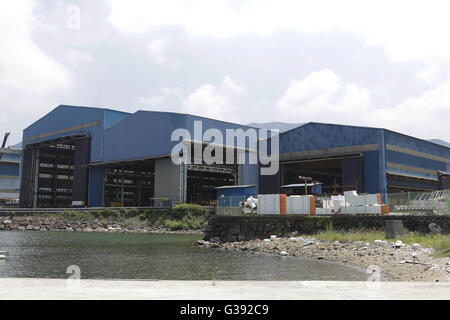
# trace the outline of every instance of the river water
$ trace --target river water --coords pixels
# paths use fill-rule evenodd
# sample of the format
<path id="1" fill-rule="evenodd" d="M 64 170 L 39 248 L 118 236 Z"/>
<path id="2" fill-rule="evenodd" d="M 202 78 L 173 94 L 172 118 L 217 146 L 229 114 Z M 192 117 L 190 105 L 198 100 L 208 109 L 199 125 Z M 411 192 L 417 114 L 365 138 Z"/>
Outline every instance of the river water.
<path id="1" fill-rule="evenodd" d="M 0 251 L 10 252 L 6 260 L 0 260 L 0 277 L 41 278 L 68 278 L 70 274 L 66 273 L 69 266 L 75 265 L 81 270 L 81 279 L 148 279 L 171 280 L 355 280 L 365 280 L 369 277 L 362 270 L 329 262 L 289 257 L 279 257 L 239 252 L 223 251 L 218 249 L 198 248 L 193 245 L 202 236 L 196 235 L 164 234 L 98 233 L 59 232 L 19 232 L 1 231 L 0 236 Z"/>

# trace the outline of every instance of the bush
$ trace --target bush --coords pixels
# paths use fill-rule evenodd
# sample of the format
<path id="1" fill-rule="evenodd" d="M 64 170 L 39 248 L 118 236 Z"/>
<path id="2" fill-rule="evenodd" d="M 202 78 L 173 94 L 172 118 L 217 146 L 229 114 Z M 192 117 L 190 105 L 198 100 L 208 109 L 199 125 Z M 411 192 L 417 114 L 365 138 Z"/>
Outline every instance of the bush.
<path id="1" fill-rule="evenodd" d="M 102 211 L 101 214 L 102 217 L 107 219 L 110 218 L 115 217 L 117 215 L 115 210 L 110 209 L 106 209 Z"/>
<path id="2" fill-rule="evenodd" d="M 175 217 L 191 216 L 192 217 L 199 217 L 203 216 L 204 217 L 208 215 L 207 208 L 206 208 L 199 205 L 189 204 L 183 204 L 175 206 L 172 210 L 174 218 Z"/>
<path id="3" fill-rule="evenodd" d="M 133 218 L 139 215 L 140 213 L 138 209 L 134 208 L 126 210 L 125 216 L 128 217 Z"/>

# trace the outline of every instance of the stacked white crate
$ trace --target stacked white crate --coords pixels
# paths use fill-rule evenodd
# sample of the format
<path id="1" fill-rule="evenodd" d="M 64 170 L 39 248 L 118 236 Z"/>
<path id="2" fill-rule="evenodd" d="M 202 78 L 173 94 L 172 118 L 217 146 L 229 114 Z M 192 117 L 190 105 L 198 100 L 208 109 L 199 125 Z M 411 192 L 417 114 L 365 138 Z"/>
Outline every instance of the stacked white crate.
<path id="1" fill-rule="evenodd" d="M 304 214 L 309 215 L 310 213 L 310 200 L 312 196 L 291 196 L 287 197 L 287 214 Z"/>
<path id="2" fill-rule="evenodd" d="M 261 195 L 262 194 L 258 195 L 258 214 L 266 215 L 269 214 L 273 215 L 274 214 L 280 214 L 280 195 L 278 194 L 271 194 Z"/>

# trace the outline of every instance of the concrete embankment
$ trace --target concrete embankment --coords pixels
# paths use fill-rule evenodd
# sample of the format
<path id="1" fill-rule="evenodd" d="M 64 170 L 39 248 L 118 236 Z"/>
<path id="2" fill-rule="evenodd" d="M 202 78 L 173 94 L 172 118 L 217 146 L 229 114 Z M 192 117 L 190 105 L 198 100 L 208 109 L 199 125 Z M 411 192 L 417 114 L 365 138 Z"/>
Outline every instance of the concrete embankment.
<path id="1" fill-rule="evenodd" d="M 8 299 L 12 300 L 23 299 L 30 300 L 41 299 L 50 300 L 73 299 L 92 299 L 99 300 L 103 299 L 150 300 L 273 300 L 333 299 L 342 300 L 352 300 L 356 299 L 365 300 L 420 300 L 424 299 L 445 300 L 450 300 L 450 283 L 436 283 L 424 282 L 418 283 L 386 282 L 314 281 L 148 281 L 80 280 L 79 283 L 64 279 L 10 279 L 0 279 L 0 299 Z"/>

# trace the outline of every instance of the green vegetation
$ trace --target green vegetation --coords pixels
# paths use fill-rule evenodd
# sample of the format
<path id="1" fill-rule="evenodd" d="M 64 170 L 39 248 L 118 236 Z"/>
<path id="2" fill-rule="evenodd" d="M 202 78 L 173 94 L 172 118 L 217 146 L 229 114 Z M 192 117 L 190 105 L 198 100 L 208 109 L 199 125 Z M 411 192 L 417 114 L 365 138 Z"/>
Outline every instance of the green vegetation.
<path id="1" fill-rule="evenodd" d="M 321 231 L 314 235 L 315 238 L 322 241 L 337 241 L 342 242 L 361 241 L 373 243 L 376 240 L 380 240 L 395 241 L 392 239 L 386 239 L 385 233 L 381 231 L 373 230 L 359 231 L 357 230 L 345 232 L 345 231 L 334 230 L 332 224 L 328 223 L 325 231 Z M 404 243 L 410 245 L 414 243 L 418 243 L 422 245 L 422 247 L 431 247 L 436 251 L 432 254 L 436 257 L 450 257 L 450 235 L 434 234 L 420 234 L 413 232 L 407 231 L 405 235 L 395 240 L 400 240 Z"/>
<path id="2" fill-rule="evenodd" d="M 149 224 L 155 227 L 161 227 L 173 230 L 192 230 L 203 229 L 207 224 L 210 212 L 204 207 L 198 205 L 184 204 L 176 206 L 170 210 L 165 210 L 149 209 L 139 216 L 143 220 L 147 220 Z"/>
<path id="3" fill-rule="evenodd" d="M 180 204 L 171 209 L 152 209 L 140 210 L 135 208 L 129 209 L 122 208 L 118 209 L 112 209 L 85 211 L 65 211 L 62 215 L 66 220 L 75 222 L 82 221 L 106 220 L 120 223 L 124 228 L 139 227 L 143 227 L 147 225 L 158 228 L 166 228 L 172 230 L 198 230 L 202 229 L 207 225 L 210 213 L 206 208 L 198 205 L 184 204 Z M 46 216 L 50 217 L 55 215 L 48 214 Z"/>

